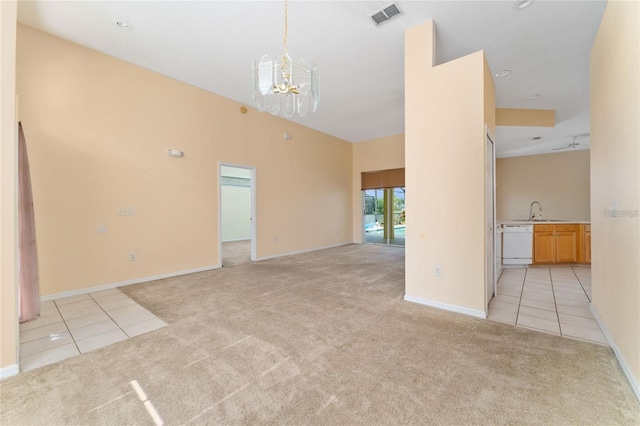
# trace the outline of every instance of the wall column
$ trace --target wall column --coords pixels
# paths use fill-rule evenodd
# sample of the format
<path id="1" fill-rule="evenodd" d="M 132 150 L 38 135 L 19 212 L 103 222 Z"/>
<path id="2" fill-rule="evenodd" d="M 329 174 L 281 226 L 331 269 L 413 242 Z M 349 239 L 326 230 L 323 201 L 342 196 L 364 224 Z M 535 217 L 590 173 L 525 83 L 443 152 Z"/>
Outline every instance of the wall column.
<path id="1" fill-rule="evenodd" d="M 412 195 L 406 200 L 406 272 L 405 299 L 411 301 L 480 317 L 485 316 L 485 136 L 485 122 L 492 126 L 496 120 L 491 116 L 495 108 L 493 87 L 482 51 L 434 67 L 435 23 L 430 21 L 408 30 L 405 34 L 405 166 L 406 192 Z M 436 266 L 442 275 L 435 276 Z"/>
<path id="2" fill-rule="evenodd" d="M 17 161 L 16 102 L 15 78 L 17 1 L 0 1 L 0 146 L 0 296 L 0 378 L 7 377 L 18 373 L 18 324 L 17 301 L 17 269 L 16 265 L 17 241 L 17 193 L 16 189 Z"/>

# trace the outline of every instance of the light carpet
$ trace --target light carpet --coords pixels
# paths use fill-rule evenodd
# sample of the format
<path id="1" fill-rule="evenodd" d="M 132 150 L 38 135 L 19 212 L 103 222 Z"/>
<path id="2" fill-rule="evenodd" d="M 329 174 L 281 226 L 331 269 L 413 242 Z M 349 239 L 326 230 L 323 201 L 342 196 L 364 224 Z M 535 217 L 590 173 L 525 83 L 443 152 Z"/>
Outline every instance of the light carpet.
<path id="1" fill-rule="evenodd" d="M 153 424 L 152 418 L 129 382 L 136 380 L 165 424 L 283 424 L 287 425 L 504 424 L 640 424 L 640 406 L 610 348 L 456 314 L 403 301 L 404 281 L 404 249 L 380 246 L 351 245 L 125 287 L 120 289 L 169 324 L 168 327 L 1 381 L 1 424 L 69 424 L 98 425 Z"/>

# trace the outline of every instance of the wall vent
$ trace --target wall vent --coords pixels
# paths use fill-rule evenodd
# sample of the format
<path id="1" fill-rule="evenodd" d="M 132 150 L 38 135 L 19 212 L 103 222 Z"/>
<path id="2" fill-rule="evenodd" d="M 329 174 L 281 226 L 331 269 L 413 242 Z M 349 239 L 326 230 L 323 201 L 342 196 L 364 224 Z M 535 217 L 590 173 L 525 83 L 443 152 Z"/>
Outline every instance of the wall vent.
<path id="1" fill-rule="evenodd" d="M 375 12 L 371 15 L 371 19 L 373 20 L 376 25 L 379 25 L 403 14 L 397 3 L 393 3 Z"/>

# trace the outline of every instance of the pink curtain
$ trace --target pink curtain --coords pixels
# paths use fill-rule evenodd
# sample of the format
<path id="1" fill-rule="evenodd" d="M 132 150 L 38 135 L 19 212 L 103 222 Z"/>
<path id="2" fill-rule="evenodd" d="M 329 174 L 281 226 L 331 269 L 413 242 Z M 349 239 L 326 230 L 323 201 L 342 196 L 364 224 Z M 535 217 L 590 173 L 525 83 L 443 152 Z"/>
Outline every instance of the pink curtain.
<path id="1" fill-rule="evenodd" d="M 19 123 L 18 158 L 18 184 L 19 188 L 18 203 L 19 247 L 19 276 L 20 280 L 19 291 L 19 318 L 21 323 L 35 319 L 39 316 L 38 270 L 35 231 L 34 210 L 29 163 L 24 133 L 21 123 Z"/>

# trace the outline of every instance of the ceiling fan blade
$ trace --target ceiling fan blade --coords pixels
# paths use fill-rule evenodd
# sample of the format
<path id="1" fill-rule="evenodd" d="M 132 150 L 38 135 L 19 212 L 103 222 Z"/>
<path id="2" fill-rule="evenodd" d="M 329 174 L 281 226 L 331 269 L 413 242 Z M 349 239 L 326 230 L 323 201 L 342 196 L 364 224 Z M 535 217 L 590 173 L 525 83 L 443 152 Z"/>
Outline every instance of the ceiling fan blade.
<path id="1" fill-rule="evenodd" d="M 581 144 L 577 142 L 573 142 L 568 145 L 563 147 L 554 148 L 551 150 L 557 150 L 574 149 Z"/>

